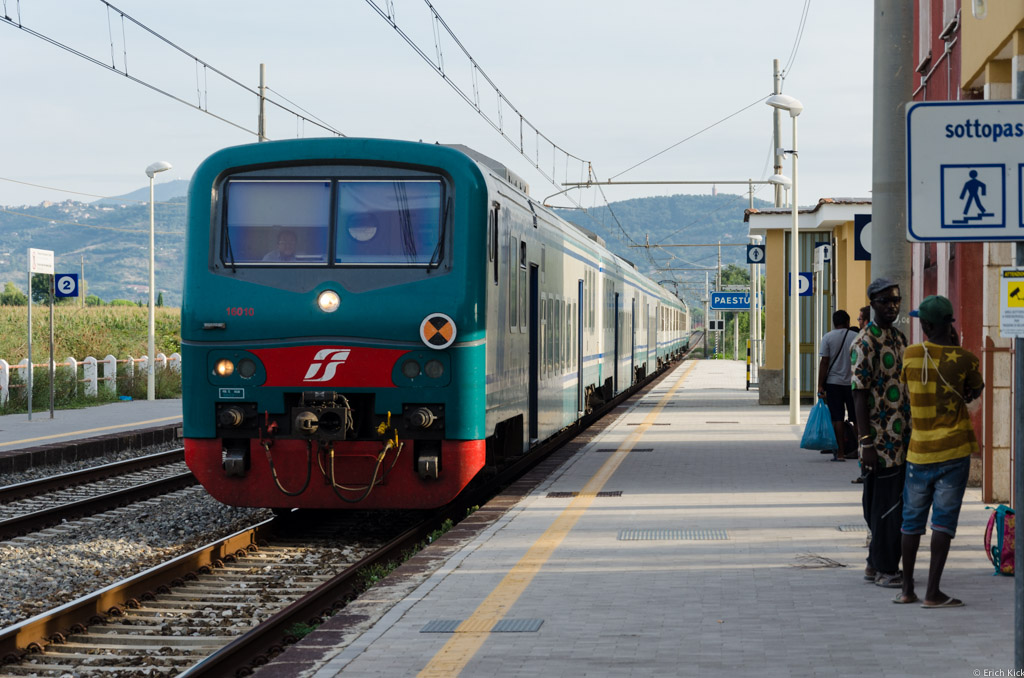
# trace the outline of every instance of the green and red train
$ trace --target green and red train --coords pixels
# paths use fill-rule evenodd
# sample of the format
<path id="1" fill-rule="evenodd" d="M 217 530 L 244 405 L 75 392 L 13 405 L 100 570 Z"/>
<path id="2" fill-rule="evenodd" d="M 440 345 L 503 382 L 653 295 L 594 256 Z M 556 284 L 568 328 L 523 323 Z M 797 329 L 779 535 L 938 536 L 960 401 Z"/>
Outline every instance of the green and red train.
<path id="1" fill-rule="evenodd" d="M 502 165 L 465 147 L 376 139 L 331 138 L 270 142 L 226 148 L 201 164 L 190 184 L 182 328 L 185 449 L 188 466 L 213 497 L 227 504 L 276 508 L 427 508 L 449 503 L 485 466 L 499 466 L 581 417 L 596 402 L 609 399 L 681 353 L 687 342 L 687 318 L 681 302 L 608 249 L 599 237 L 567 222 L 530 198 L 522 181 Z"/>

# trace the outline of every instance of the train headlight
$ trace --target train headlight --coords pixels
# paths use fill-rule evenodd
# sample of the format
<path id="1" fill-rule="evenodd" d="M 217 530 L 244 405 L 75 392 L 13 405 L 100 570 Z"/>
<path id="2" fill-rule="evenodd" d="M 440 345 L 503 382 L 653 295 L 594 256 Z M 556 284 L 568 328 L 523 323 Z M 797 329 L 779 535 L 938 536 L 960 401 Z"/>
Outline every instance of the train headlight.
<path id="1" fill-rule="evenodd" d="M 336 311 L 340 305 L 340 296 L 335 292 L 331 290 L 326 290 L 317 297 L 317 304 L 322 311 L 329 313 Z"/>
<path id="2" fill-rule="evenodd" d="M 410 379 L 416 378 L 420 373 L 420 368 L 419 363 L 415 360 L 410 359 L 403 363 L 401 369 L 403 375 Z"/>
<path id="3" fill-rule="evenodd" d="M 427 362 L 424 367 L 425 374 L 432 379 L 440 378 L 444 373 L 444 366 L 441 361 L 434 359 Z"/>
<path id="4" fill-rule="evenodd" d="M 257 369 L 256 363 L 248 358 L 244 358 L 238 362 L 238 372 L 241 377 L 247 379 L 252 377 L 255 373 Z"/>
<path id="5" fill-rule="evenodd" d="M 235 370 L 235 365 L 231 360 L 225 359 L 220 359 L 215 365 L 214 371 L 218 376 L 225 377 L 232 375 Z"/>

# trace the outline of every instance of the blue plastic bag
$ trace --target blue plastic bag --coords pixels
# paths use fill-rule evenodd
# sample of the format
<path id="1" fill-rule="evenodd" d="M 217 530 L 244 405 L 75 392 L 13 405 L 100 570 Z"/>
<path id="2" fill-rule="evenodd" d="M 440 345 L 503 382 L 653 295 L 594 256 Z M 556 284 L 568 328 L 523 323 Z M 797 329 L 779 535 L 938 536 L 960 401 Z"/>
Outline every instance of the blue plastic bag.
<path id="1" fill-rule="evenodd" d="M 838 446 L 831 420 L 830 412 L 824 399 L 820 398 L 811 410 L 805 428 L 800 447 L 811 450 L 836 450 Z"/>

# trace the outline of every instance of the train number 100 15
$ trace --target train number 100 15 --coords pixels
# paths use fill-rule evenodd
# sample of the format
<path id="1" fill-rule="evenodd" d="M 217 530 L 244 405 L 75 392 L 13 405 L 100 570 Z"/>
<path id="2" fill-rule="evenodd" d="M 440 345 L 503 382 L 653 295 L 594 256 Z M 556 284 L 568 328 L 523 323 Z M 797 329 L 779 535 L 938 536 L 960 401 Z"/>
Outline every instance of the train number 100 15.
<path id="1" fill-rule="evenodd" d="M 227 307 L 227 313 L 229 316 L 242 317 L 251 317 L 255 315 L 254 307 Z"/>

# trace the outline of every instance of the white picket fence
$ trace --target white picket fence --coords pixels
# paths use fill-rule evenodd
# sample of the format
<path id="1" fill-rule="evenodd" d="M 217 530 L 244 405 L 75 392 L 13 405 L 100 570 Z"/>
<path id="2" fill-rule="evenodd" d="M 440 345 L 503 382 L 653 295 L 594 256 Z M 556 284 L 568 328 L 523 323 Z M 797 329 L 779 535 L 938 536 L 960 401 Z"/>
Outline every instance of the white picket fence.
<path id="1" fill-rule="evenodd" d="M 76 394 L 80 384 L 84 384 L 83 394 L 95 398 L 99 392 L 100 385 L 113 396 L 117 397 L 117 364 L 129 365 L 133 374 L 146 373 L 148 369 L 148 357 L 118 359 L 112 355 L 107 355 L 102 361 L 90 356 L 81 361 L 71 357 L 60 363 L 54 363 L 54 368 L 69 367 L 76 376 L 75 382 Z M 18 374 L 22 383 L 14 387 L 22 387 L 28 380 L 28 360 L 24 359 L 16 365 L 11 365 L 6 361 L 0 358 L 0 405 L 7 404 L 10 394 L 12 372 Z M 172 353 L 169 357 L 160 352 L 156 357 L 155 364 L 156 369 L 169 369 L 181 373 L 181 356 L 177 353 Z M 49 363 L 34 363 L 33 367 L 49 368 Z M 83 379 L 77 379 L 79 365 L 82 367 Z"/>

